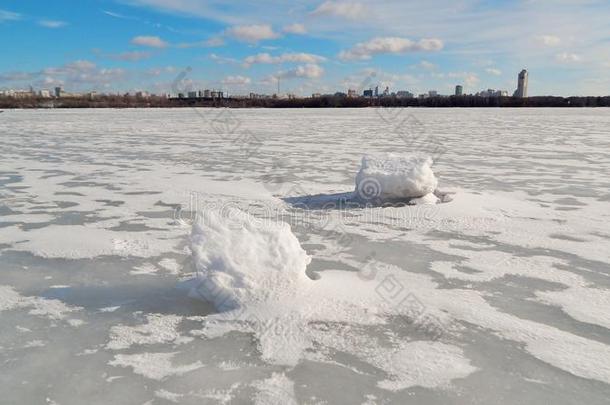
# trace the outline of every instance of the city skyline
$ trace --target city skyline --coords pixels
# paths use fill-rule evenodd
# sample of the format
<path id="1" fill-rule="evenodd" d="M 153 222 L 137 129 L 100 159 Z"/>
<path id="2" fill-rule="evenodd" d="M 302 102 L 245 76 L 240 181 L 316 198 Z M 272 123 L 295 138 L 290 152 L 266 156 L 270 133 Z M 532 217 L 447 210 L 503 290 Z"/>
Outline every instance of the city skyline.
<path id="1" fill-rule="evenodd" d="M 498 90 L 490 88 L 473 93 L 463 93 L 464 85 L 456 84 L 454 94 L 443 94 L 431 89 L 426 92 L 417 94 L 407 90 L 390 90 L 389 85 L 380 91 L 379 86 L 374 84 L 374 76 L 370 76 L 361 85 L 366 87 L 355 89 L 349 89 L 345 92 L 339 91 L 332 93 L 311 93 L 311 95 L 299 95 L 292 93 L 280 93 L 280 80 L 277 81 L 277 92 L 271 94 L 250 92 L 232 95 L 220 89 L 196 88 L 185 79 L 185 73 L 180 73 L 171 86 L 171 91 L 158 94 L 143 90 L 139 90 L 132 93 L 128 92 L 123 93 L 110 91 L 104 92 L 91 91 L 78 93 L 66 91 L 62 86 L 56 86 L 52 89 L 36 89 L 31 85 L 26 89 L 0 89 L 0 96 L 21 97 L 56 98 L 71 97 L 93 97 L 101 95 L 113 96 L 111 95 L 143 97 L 156 96 L 171 98 L 221 99 L 233 97 L 254 99 L 259 98 L 276 98 L 289 97 L 316 98 L 324 96 L 341 96 L 351 98 L 381 98 L 385 97 L 404 98 L 420 98 L 458 96 L 471 96 L 487 98 L 502 97 L 509 97 L 509 92 L 505 90 Z M 518 98 L 528 98 L 528 88 L 529 72 L 524 68 L 517 76 L 517 88 L 511 96 Z"/>
<path id="2" fill-rule="evenodd" d="M 607 26 L 604 17 L 610 9 L 608 3 L 592 0 L 575 4 L 565 1 L 512 2 L 466 0 L 459 3 L 437 0 L 417 5 L 394 1 L 368 2 L 340 1 L 300 1 L 290 5 L 277 4 L 270 0 L 258 2 L 259 8 L 241 0 L 230 5 L 194 0 L 175 2 L 160 0 L 98 0 L 75 4 L 60 0 L 52 5 L 28 1 L 4 1 L 0 6 L 0 25 L 2 53 L 10 56 L 0 60 L 0 89 L 52 89 L 58 85 L 70 91 L 174 93 L 172 86 L 178 78 L 194 89 L 221 89 L 230 94 L 275 93 L 281 80 L 281 92 L 305 95 L 363 90 L 376 86 L 420 94 L 433 90 L 443 94 L 453 94 L 456 85 L 462 85 L 464 94 L 475 94 L 485 89 L 502 89 L 512 95 L 517 88 L 516 75 L 523 68 L 536 73 L 529 82 L 528 95 L 610 95 L 608 38 L 603 35 Z M 514 24 L 516 18 L 529 24 Z M 265 7 L 273 12 L 262 13 Z"/>

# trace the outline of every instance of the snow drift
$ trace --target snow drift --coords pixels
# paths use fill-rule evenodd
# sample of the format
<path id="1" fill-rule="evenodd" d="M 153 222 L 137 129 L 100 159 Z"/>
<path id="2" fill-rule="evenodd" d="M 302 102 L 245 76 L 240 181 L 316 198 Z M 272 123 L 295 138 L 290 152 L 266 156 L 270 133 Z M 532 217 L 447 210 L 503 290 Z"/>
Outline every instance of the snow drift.
<path id="1" fill-rule="evenodd" d="M 216 212 L 206 212 L 198 221 L 193 224 L 191 236 L 191 248 L 199 282 L 196 293 L 207 301 L 212 303 L 220 311 L 232 310 L 246 305 L 267 302 L 275 302 L 290 298 L 290 294 L 303 289 L 313 281 L 306 276 L 306 268 L 311 259 L 301 247 L 298 240 L 287 223 L 264 223 L 240 211 L 235 211 L 229 219 Z"/>
<path id="2" fill-rule="evenodd" d="M 418 199 L 413 203 L 436 203 L 439 199 L 433 194 L 437 187 L 438 181 L 431 168 L 433 161 L 429 156 L 400 156 L 391 154 L 377 156 L 365 155 L 362 159 L 361 167 L 356 176 L 356 188 L 355 192 L 358 198 L 367 201 L 373 200 L 377 201 L 394 200 L 407 200 Z"/>

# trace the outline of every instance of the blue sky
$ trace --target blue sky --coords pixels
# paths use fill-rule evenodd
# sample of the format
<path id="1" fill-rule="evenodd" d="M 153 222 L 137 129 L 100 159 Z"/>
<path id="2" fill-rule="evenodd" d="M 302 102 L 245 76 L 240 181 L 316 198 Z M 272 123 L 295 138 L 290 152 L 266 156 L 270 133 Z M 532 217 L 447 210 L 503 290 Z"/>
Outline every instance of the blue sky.
<path id="1" fill-rule="evenodd" d="M 189 0 L 60 0 L 51 1 L 0 0 L 0 88 L 50 88 L 61 84 L 67 91 L 135 91 L 170 92 L 177 76 L 190 67 L 179 88 L 220 88 L 233 94 L 274 93 L 279 78 L 283 92 L 306 94 L 368 88 L 375 85 L 419 93 L 434 89 L 442 93 L 451 93 L 456 84 L 463 84 L 468 93 L 490 88 L 514 91 L 518 71 L 526 67 L 530 72 L 530 95 L 610 95 L 610 2 L 606 0 L 473 0 L 284 1 L 272 0 L 247 1 Z"/>

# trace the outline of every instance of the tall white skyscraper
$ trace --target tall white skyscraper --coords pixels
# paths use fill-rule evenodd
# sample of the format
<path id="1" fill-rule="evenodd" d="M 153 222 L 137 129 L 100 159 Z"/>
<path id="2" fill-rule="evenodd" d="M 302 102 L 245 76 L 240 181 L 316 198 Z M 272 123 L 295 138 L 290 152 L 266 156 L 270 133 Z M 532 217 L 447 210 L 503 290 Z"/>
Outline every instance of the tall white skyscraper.
<path id="1" fill-rule="evenodd" d="M 515 97 L 522 98 L 527 98 L 528 96 L 528 74 L 527 70 L 524 69 L 519 73 L 518 78 L 518 85 L 517 89 L 514 94 Z"/>

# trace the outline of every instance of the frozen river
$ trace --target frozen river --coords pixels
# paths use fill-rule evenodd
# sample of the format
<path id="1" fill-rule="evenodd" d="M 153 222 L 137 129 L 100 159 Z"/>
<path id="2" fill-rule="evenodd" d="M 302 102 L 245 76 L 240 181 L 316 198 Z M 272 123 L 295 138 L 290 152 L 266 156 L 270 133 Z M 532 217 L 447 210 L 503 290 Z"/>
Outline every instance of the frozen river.
<path id="1" fill-rule="evenodd" d="M 610 109 L 375 109 L 273 110 L 179 109 L 6 111 L 0 117 L 0 404 L 472 404 L 608 404 L 610 388 Z M 355 207 L 345 203 L 363 154 L 431 154 L 440 188 L 454 199 L 444 204 L 394 207 Z M 218 269 L 213 290 L 195 272 L 208 265 Z"/>

